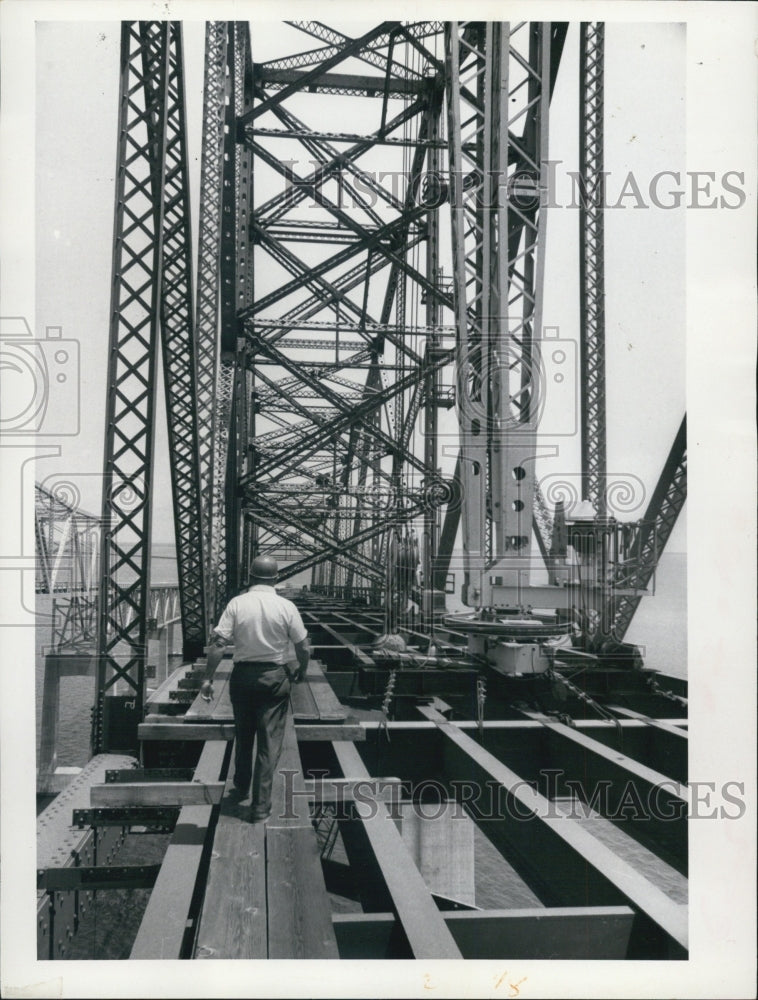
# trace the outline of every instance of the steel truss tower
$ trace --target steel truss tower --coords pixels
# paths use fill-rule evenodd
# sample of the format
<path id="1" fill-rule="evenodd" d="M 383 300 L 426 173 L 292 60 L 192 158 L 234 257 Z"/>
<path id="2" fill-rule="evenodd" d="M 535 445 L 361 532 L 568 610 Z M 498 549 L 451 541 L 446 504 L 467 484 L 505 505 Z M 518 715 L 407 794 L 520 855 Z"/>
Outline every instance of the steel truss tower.
<path id="1" fill-rule="evenodd" d="M 284 58 L 255 62 L 256 32 L 243 22 L 207 24 L 197 291 L 193 304 L 181 31 L 177 24 L 129 21 L 123 28 L 105 480 L 96 749 L 133 747 L 143 699 L 157 352 L 162 343 L 186 657 L 196 656 L 224 602 L 245 584 L 251 558 L 270 552 L 282 561 L 282 577 L 336 598 L 386 603 L 386 630 L 395 632 L 414 601 L 429 632 L 435 607 L 432 588 L 443 589 L 460 519 L 466 554 L 465 602 L 479 608 L 528 603 L 532 532 L 547 559 L 553 519 L 533 474 L 543 387 L 540 381 L 549 113 L 568 25 L 560 23 L 383 22 L 354 38 L 319 22 L 298 21 L 281 30 L 309 37 L 305 47 Z M 586 25 L 581 39 L 581 171 L 587 195 L 582 226 L 583 473 L 589 497 L 602 513 L 605 469 L 602 216 L 595 196 L 602 173 L 602 25 Z M 684 499 L 684 449 L 675 445 L 646 518 L 658 527 L 637 541 L 651 569 Z M 634 598 L 604 610 L 620 639 L 636 606 Z M 645 585 L 643 561 L 618 570 L 633 590 Z"/>
<path id="2" fill-rule="evenodd" d="M 383 23 L 355 40 L 308 21 L 292 25 L 329 43 L 324 50 L 252 66 L 252 106 L 237 119 L 236 135 L 244 154 L 252 157 L 255 190 L 249 226 L 256 285 L 255 298 L 237 311 L 238 333 L 242 335 L 241 362 L 252 383 L 247 463 L 237 485 L 245 524 L 246 558 L 264 550 L 292 557 L 281 578 L 286 579 L 313 568 L 312 586 L 330 595 L 378 595 L 395 587 L 415 544 L 410 524 L 426 514 L 426 562 L 430 565 L 434 511 L 448 494 L 436 471 L 434 423 L 436 407 L 447 404 L 436 375 L 452 358 L 452 300 L 441 280 L 435 258 L 436 194 L 425 189 L 444 143 L 439 134 L 445 68 L 436 48 L 441 25 Z M 426 417 L 426 450 L 420 454 L 414 442 L 420 413 Z M 372 68 L 366 74 L 340 72 L 349 60 L 359 60 Z M 324 129 L 325 119 L 349 126 L 341 132 Z M 419 311 L 424 300 L 428 325 Z"/>

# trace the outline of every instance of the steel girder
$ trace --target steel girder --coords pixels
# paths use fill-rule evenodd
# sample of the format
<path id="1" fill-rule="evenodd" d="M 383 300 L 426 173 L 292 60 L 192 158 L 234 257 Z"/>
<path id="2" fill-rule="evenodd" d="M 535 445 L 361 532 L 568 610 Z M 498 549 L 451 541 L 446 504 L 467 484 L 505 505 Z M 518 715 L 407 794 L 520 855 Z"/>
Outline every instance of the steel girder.
<path id="1" fill-rule="evenodd" d="M 591 501 L 600 517 L 606 514 L 606 420 L 604 243 L 604 24 L 600 22 L 583 22 L 580 34 L 580 176 L 582 191 L 580 217 L 580 325 L 581 465 L 583 498 Z"/>
<path id="2" fill-rule="evenodd" d="M 164 22 L 123 22 L 121 38 L 121 71 L 112 289 L 103 491 L 100 606 L 98 617 L 97 697 L 93 719 L 93 743 L 96 753 L 119 745 L 136 748 L 136 731 L 144 699 L 144 671 L 148 599 L 156 371 L 159 318 L 161 328 L 171 456 L 171 471 L 185 645 L 189 654 L 202 647 L 205 626 L 199 466 L 195 398 L 194 340 L 188 217 L 181 28 Z M 106 695 L 122 694 L 124 719 L 115 732 L 105 711 Z"/>
<path id="3" fill-rule="evenodd" d="M 518 603 L 518 588 L 528 581 L 534 499 L 534 470 L 539 392 L 537 348 L 540 335 L 545 216 L 540 204 L 545 182 L 550 90 L 556 69 L 551 64 L 551 28 L 550 24 L 454 22 L 446 27 L 446 47 L 455 295 L 458 331 L 457 368 L 463 502 L 463 539 L 466 570 L 465 604 L 492 606 L 492 575 L 511 591 L 506 603 Z"/>

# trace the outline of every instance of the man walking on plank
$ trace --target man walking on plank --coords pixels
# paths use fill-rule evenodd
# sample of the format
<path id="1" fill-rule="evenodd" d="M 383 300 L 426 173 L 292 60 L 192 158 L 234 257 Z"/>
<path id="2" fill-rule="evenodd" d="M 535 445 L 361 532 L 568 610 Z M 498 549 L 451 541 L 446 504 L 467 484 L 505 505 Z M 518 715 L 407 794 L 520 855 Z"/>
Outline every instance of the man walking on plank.
<path id="1" fill-rule="evenodd" d="M 309 660 L 307 632 L 295 604 L 275 593 L 274 584 L 278 577 L 278 565 L 272 557 L 260 556 L 253 560 L 251 567 L 251 585 L 248 592 L 231 599 L 213 632 L 201 694 L 208 700 L 212 695 L 212 678 L 228 643 L 234 644 L 234 665 L 229 683 L 236 733 L 234 786 L 239 799 L 246 798 L 252 777 L 252 821 L 264 821 L 270 815 L 273 776 L 281 754 L 291 682 L 299 683 L 304 677 Z M 292 674 L 287 665 L 289 642 L 294 644 L 299 669 Z M 254 772 L 252 765 L 253 743 L 257 735 L 257 748 Z"/>

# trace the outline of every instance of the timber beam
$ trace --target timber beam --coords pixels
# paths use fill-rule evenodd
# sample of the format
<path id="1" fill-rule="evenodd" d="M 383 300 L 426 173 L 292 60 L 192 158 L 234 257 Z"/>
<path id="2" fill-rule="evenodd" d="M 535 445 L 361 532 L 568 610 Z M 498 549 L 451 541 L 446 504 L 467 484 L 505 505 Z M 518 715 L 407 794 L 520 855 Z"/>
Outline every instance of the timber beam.
<path id="1" fill-rule="evenodd" d="M 130 954 L 131 959 L 178 959 L 188 957 L 197 918 L 195 906 L 197 888 L 204 878 L 209 859 L 210 845 L 208 834 L 212 827 L 215 807 L 211 804 L 187 805 L 182 808 Z M 217 740 L 206 742 L 195 771 L 195 778 L 211 782 L 225 779 L 231 750 L 226 742 Z"/>
<path id="2" fill-rule="evenodd" d="M 149 716 L 138 728 L 138 736 L 141 741 L 209 741 L 224 740 L 231 741 L 236 737 L 233 723 L 209 723 L 183 724 L 181 720 L 166 716 Z M 357 722 L 342 724 L 305 724 L 295 726 L 298 741 L 365 741 L 365 730 L 362 724 Z"/>

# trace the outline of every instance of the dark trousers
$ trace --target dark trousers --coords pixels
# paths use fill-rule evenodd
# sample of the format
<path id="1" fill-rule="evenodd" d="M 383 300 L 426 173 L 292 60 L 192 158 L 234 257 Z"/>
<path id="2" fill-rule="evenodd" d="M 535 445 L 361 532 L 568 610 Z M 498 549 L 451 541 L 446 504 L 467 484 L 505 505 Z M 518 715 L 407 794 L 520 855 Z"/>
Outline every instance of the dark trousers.
<path id="1" fill-rule="evenodd" d="M 230 696 L 234 714 L 236 738 L 234 785 L 245 793 L 253 780 L 252 807 L 254 811 L 266 812 L 270 809 L 273 776 L 281 753 L 290 688 L 290 680 L 283 665 L 272 665 L 265 667 L 235 664 L 230 679 Z M 257 735 L 257 746 L 254 773 L 252 766 L 253 743 Z"/>

